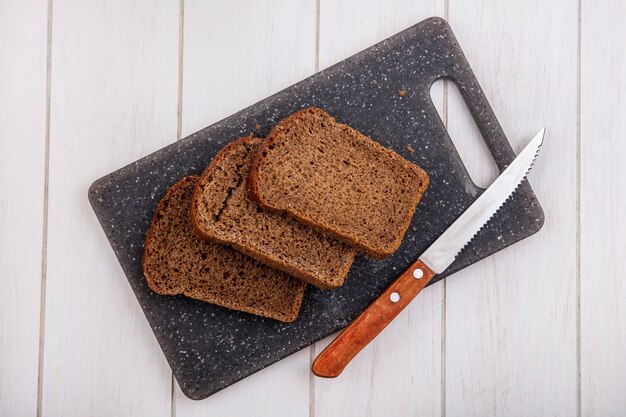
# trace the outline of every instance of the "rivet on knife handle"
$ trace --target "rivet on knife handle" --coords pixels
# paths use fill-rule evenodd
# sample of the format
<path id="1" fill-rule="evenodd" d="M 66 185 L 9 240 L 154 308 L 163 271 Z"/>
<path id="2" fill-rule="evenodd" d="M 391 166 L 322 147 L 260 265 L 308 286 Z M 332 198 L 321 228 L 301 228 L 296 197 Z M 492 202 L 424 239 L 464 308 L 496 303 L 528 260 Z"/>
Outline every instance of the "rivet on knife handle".
<path id="1" fill-rule="evenodd" d="M 388 325 L 431 280 L 436 274 L 422 262 L 418 260 L 398 278 L 365 310 L 317 357 L 312 366 L 312 371 L 316 376 L 331 378 L 338 376 L 349 362 L 371 341 Z"/>

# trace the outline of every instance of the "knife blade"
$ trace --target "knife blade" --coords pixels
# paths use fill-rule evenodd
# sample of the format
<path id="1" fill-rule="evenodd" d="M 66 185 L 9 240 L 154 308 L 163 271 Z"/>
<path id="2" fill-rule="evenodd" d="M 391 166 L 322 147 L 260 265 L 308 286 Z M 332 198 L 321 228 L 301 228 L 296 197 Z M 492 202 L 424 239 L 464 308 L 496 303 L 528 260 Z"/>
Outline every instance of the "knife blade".
<path id="1" fill-rule="evenodd" d="M 464 247 L 468 245 L 471 241 L 512 195 L 524 179 L 532 167 L 542 144 L 545 133 L 545 126 L 535 136 L 522 151 L 483 193 L 436 239 L 434 243 L 365 310 L 332 341 L 318 356 L 312 366 L 312 372 L 317 376 L 330 378 L 337 377 L 354 357 L 389 324 L 434 277 L 447 269 Z"/>

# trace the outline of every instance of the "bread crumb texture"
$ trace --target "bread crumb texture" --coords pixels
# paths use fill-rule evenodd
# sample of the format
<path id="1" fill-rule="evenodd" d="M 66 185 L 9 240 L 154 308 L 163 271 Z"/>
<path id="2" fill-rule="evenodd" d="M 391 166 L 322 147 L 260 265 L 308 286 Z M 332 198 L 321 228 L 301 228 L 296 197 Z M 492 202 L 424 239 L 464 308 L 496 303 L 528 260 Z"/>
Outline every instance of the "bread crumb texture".
<path id="1" fill-rule="evenodd" d="M 192 221 L 199 234 L 204 237 L 228 244 L 262 262 L 291 274 L 323 289 L 335 288 L 342 284 L 356 255 L 356 250 L 347 244 L 303 224 L 284 213 L 273 212 L 263 209 L 248 198 L 246 180 L 251 160 L 264 140 L 247 136 L 235 141 L 224 148 L 206 169 L 197 184 L 192 205 Z"/>
<path id="2" fill-rule="evenodd" d="M 376 258 L 383 258 L 392 254 L 399 246 L 417 205 L 429 183 L 429 178 L 425 171 L 348 126 L 337 122 L 327 113 L 317 108 L 307 108 L 292 115 L 277 124 L 258 153 L 249 177 L 251 198 L 265 207 L 285 211 L 309 225 L 326 231 Z"/>
<path id="3" fill-rule="evenodd" d="M 190 176 L 184 178 L 170 188 L 159 203 L 147 235 L 143 263 L 144 274 L 150 288 L 159 294 L 168 295 L 182 294 L 186 296 L 221 306 L 287 322 L 295 320 L 301 304 L 305 286 L 304 282 L 285 273 L 264 265 L 237 251 L 224 245 L 199 239 L 194 233 L 189 217 L 190 204 L 198 177 Z"/>

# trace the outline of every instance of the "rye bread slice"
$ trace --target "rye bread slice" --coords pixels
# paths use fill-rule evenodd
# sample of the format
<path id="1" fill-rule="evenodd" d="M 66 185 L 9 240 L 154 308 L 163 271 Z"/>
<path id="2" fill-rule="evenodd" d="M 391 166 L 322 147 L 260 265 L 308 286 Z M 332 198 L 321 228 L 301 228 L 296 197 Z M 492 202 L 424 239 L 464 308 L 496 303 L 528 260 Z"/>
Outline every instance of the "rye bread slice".
<path id="1" fill-rule="evenodd" d="M 201 240 L 194 233 L 189 220 L 189 208 L 198 176 L 187 176 L 170 188 L 158 205 L 147 235 L 143 260 L 143 270 L 149 287 L 158 294 L 169 295 L 183 294 L 189 297 L 232 309 L 272 318 L 285 322 L 290 322 L 296 319 L 302 301 L 305 283 L 285 273 L 269 267 L 229 247 L 216 243 Z"/>
<path id="2" fill-rule="evenodd" d="M 399 246 L 417 205 L 429 183 L 429 177 L 422 169 L 350 127 L 336 122 L 330 115 L 318 108 L 307 108 L 297 112 L 278 123 L 270 133 L 255 157 L 248 180 L 250 198 L 265 208 L 284 211 L 306 224 L 323 230 L 351 244 L 372 257 L 383 258 L 392 254 Z"/>
<path id="3" fill-rule="evenodd" d="M 341 286 L 356 255 L 355 249 L 338 240 L 305 225 L 283 213 L 269 212 L 260 208 L 247 197 L 246 179 L 252 158 L 262 143 L 262 139 L 248 137 L 239 139 L 228 145 L 219 153 L 205 170 L 197 183 L 191 208 L 191 218 L 196 231 L 201 237 L 231 245 L 238 250 L 264 263 L 302 279 L 322 289 L 329 289 Z"/>

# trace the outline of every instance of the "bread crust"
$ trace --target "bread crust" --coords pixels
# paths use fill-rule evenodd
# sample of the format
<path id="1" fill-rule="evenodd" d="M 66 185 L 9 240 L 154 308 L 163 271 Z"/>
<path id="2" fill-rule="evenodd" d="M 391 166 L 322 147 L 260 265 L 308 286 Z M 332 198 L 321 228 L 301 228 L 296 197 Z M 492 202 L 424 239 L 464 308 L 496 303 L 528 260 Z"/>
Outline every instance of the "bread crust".
<path id="1" fill-rule="evenodd" d="M 152 242 L 154 239 L 155 229 L 153 226 L 157 221 L 160 214 L 165 210 L 171 199 L 171 194 L 175 193 L 176 187 L 182 187 L 188 182 L 195 182 L 200 177 L 196 176 L 186 176 L 167 189 L 164 195 L 159 202 L 151 220 L 150 226 L 147 233 L 145 241 L 144 250 L 142 256 L 142 270 L 149 286 L 153 291 L 163 295 L 176 295 L 182 293 L 180 292 L 168 293 L 160 292 L 155 281 L 153 276 L 149 273 L 148 269 L 147 260 L 150 255 L 150 250 L 152 246 Z"/>
<path id="2" fill-rule="evenodd" d="M 197 220 L 199 216 L 197 206 L 201 195 L 201 191 L 199 186 L 200 182 L 204 180 L 214 168 L 225 156 L 228 150 L 239 145 L 242 142 L 254 137 L 252 134 L 247 137 L 242 137 L 228 144 L 218 152 L 198 178 L 198 180 L 194 189 L 192 200 L 190 206 L 190 218 L 195 234 L 201 238 L 214 240 L 206 235 L 200 228 Z"/>
<path id="3" fill-rule="evenodd" d="M 152 218 L 151 224 L 146 237 L 145 246 L 142 258 L 142 268 L 148 286 L 155 292 L 162 295 L 176 295 L 181 294 L 191 298 L 228 308 L 253 314 L 278 320 L 286 323 L 293 322 L 297 318 L 302 301 L 305 289 L 305 284 L 299 285 L 293 295 L 293 299 L 289 306 L 289 311 L 272 311 L 240 303 L 233 299 L 227 299 L 216 297 L 207 298 L 198 296 L 192 291 L 180 286 L 173 291 L 165 291 L 157 285 L 155 277 L 151 272 L 148 264 L 148 260 L 152 255 L 150 251 L 153 246 L 156 231 L 156 225 L 159 219 L 159 215 L 167 208 L 172 199 L 172 194 L 176 192 L 178 188 L 183 187 L 192 181 L 195 184 L 198 180 L 199 176 L 187 176 L 182 179 L 170 187 L 159 202 Z M 289 278 L 285 274 L 285 278 Z"/>
<path id="4" fill-rule="evenodd" d="M 216 167 L 225 157 L 230 149 L 238 147 L 242 144 L 254 139 L 253 134 L 248 136 L 240 138 L 228 144 L 221 150 L 217 154 L 200 176 L 196 184 L 190 210 L 190 218 L 194 231 L 200 238 L 214 241 L 234 247 L 239 251 L 265 264 L 280 270 L 324 290 L 334 289 L 342 285 L 356 255 L 356 250 L 351 256 L 350 260 L 341 264 L 337 274 L 338 280 L 330 282 L 314 275 L 291 267 L 278 259 L 266 255 L 258 251 L 252 250 L 248 247 L 235 241 L 222 238 L 218 235 L 205 230 L 200 223 L 200 215 L 198 209 L 198 205 L 202 198 L 202 191 L 201 186 L 208 176 L 214 171 Z M 277 210 L 270 209 L 270 211 L 277 212 L 281 212 Z M 264 140 L 259 147 L 263 147 Z M 245 186 L 249 188 L 249 182 Z M 316 230 L 321 230 L 318 228 L 312 228 Z M 255 155 L 252 164 L 254 164 Z"/>
<path id="5" fill-rule="evenodd" d="M 320 112 L 329 117 L 340 127 L 360 136 L 365 136 L 348 125 L 338 123 L 324 111 L 315 107 L 308 107 L 296 112 L 277 123 L 270 132 L 253 159 L 247 181 L 249 198 L 263 208 L 280 212 L 285 212 L 299 221 L 311 227 L 324 232 L 353 246 L 367 255 L 376 259 L 383 259 L 393 254 L 400 245 L 412 218 L 417 206 L 429 184 L 430 180 L 428 174 L 416 165 L 409 162 L 399 155 L 369 138 L 377 151 L 384 153 L 397 160 L 416 173 L 420 179 L 422 186 L 419 192 L 415 194 L 409 208 L 401 222 L 401 232 L 396 236 L 391 245 L 381 249 L 376 248 L 362 240 L 341 232 L 330 224 L 310 218 L 307 214 L 292 208 L 282 207 L 272 204 L 264 199 L 260 185 L 259 173 L 265 161 L 270 147 L 284 128 L 292 122 L 299 123 L 308 112 Z"/>

